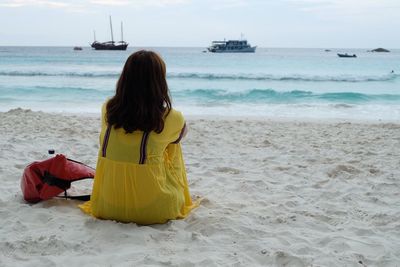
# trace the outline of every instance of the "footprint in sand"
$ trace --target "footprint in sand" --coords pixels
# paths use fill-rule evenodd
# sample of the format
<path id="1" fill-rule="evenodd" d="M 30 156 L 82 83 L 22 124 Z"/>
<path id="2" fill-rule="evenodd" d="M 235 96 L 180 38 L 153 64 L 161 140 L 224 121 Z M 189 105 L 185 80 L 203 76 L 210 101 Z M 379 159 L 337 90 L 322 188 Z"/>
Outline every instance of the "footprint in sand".
<path id="1" fill-rule="evenodd" d="M 332 178 L 335 178 L 343 174 L 357 174 L 362 172 L 358 169 L 350 165 L 337 165 L 334 169 L 328 172 L 327 175 Z"/>
<path id="2" fill-rule="evenodd" d="M 240 170 L 234 168 L 228 167 L 219 167 L 215 169 L 215 171 L 223 173 L 235 174 L 239 174 L 240 172 Z"/>

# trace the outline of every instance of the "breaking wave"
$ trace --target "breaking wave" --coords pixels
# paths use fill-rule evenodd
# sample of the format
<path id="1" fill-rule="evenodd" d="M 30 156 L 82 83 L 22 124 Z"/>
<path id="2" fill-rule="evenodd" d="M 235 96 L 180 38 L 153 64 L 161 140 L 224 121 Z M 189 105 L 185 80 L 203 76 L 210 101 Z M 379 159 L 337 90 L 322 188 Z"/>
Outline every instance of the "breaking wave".
<path id="1" fill-rule="evenodd" d="M 303 75 L 277 75 L 261 74 L 257 75 L 251 74 L 221 74 L 199 73 L 170 73 L 167 77 L 174 78 L 196 79 L 219 80 L 252 80 L 291 81 L 319 82 L 373 82 L 392 81 L 400 77 L 400 75 L 394 74 L 390 74 L 379 76 L 321 76 L 315 75 L 311 76 Z"/>
<path id="2" fill-rule="evenodd" d="M 237 102 L 272 103 L 287 103 L 310 102 L 314 101 L 321 102 L 359 103 L 375 101 L 380 102 L 384 101 L 387 102 L 400 102 L 400 95 L 387 94 L 373 95 L 359 93 L 349 92 L 325 93 L 316 93 L 308 91 L 302 91 L 298 90 L 282 92 L 269 89 L 255 89 L 239 92 L 229 92 L 225 90 L 201 89 L 195 90 L 188 90 L 177 92 L 172 95 L 179 98 L 202 100 L 208 102 Z"/>
<path id="3" fill-rule="evenodd" d="M 390 74 L 374 76 L 356 76 L 340 75 L 336 76 L 322 75 L 300 75 L 295 74 L 291 75 L 255 74 L 231 74 L 199 73 L 168 73 L 168 78 L 175 79 L 192 79 L 215 80 L 240 80 L 269 81 L 292 81 L 315 82 L 349 82 L 353 83 L 360 82 L 377 82 L 394 81 L 400 77 L 398 74 Z M 51 72 L 29 71 L 0 71 L 0 76 L 25 76 L 29 77 L 36 76 L 49 76 L 76 77 L 99 78 L 117 78 L 120 73 L 115 71 L 107 72 Z"/>

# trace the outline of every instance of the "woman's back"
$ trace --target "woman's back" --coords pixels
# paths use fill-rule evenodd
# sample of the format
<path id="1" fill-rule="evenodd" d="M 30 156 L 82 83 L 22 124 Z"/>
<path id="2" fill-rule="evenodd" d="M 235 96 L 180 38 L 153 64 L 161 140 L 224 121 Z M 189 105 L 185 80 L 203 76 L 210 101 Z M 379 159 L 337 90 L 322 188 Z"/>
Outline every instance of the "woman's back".
<path id="1" fill-rule="evenodd" d="M 180 135 L 184 127 L 184 120 L 182 114 L 172 108 L 166 118 L 164 124 L 164 128 L 161 133 L 137 131 L 127 134 L 123 128 L 112 129 L 108 137 L 108 142 L 106 154 L 106 158 L 115 161 L 134 163 L 143 163 L 154 164 L 162 162 L 165 150 L 170 143 L 178 143 Z M 104 142 L 104 137 L 107 132 L 107 125 L 103 122 L 100 140 L 102 145 Z"/>

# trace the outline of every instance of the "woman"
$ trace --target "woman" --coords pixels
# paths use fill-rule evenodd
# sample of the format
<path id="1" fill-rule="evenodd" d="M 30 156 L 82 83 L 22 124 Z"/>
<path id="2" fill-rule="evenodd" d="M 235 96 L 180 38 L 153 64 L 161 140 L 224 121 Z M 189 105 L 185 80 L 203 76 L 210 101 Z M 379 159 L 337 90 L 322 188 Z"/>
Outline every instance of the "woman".
<path id="1" fill-rule="evenodd" d="M 164 223 L 171 219 L 184 218 L 198 203 L 193 204 L 190 196 L 180 142 L 186 131 L 186 126 L 182 114 L 172 108 L 166 78 L 166 67 L 162 59 L 154 52 L 141 50 L 131 55 L 126 62 L 116 87 L 116 94 L 102 107 L 102 127 L 100 137 L 100 147 L 91 200 L 80 206 L 83 211 L 98 218 L 143 224 Z"/>

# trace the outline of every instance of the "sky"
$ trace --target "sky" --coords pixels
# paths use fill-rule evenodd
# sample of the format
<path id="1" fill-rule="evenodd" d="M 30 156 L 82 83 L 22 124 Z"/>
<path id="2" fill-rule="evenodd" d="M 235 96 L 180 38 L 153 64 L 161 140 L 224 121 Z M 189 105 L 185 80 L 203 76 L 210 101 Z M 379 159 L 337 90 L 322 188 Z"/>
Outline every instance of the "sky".
<path id="1" fill-rule="evenodd" d="M 94 30 L 98 41 L 107 41 L 111 39 L 110 35 L 109 16 L 113 18 L 114 40 L 120 40 L 120 24 L 123 20 L 124 30 L 124 39 L 133 47 L 185 46 L 194 47 L 206 47 L 214 40 L 246 38 L 252 45 L 261 47 L 360 48 L 400 48 L 400 0 L 0 0 L 0 46 L 18 45 L 23 46 L 88 46 L 94 39 Z"/>

